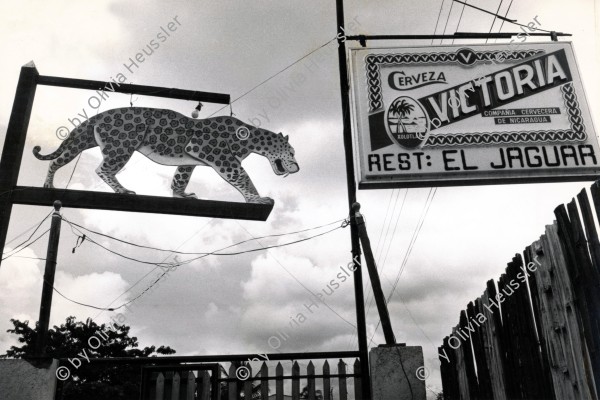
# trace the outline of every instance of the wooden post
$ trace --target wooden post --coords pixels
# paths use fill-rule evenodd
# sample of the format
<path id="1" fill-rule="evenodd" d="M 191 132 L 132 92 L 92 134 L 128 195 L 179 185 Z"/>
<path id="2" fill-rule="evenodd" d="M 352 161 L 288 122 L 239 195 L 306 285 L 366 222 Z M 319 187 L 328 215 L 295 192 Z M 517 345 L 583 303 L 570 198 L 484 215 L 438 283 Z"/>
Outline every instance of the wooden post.
<path id="1" fill-rule="evenodd" d="M 12 191 L 17 183 L 25 143 L 25 139 L 31 114 L 39 74 L 34 64 L 30 62 L 21 68 L 11 115 L 6 133 L 2 155 L 0 161 L 0 249 L 4 250 L 12 208 Z"/>
<path id="2" fill-rule="evenodd" d="M 55 274 L 59 240 L 60 236 L 61 220 L 60 210 L 61 206 L 61 202 L 57 200 L 54 204 L 55 211 L 53 212 L 47 250 L 44 278 L 37 331 L 37 336 L 35 353 L 38 357 L 45 355 L 45 350 L 51 310 L 53 290 L 54 290 L 54 278 Z"/>
<path id="3" fill-rule="evenodd" d="M 349 90 L 348 71 L 346 58 L 344 13 L 343 0 L 336 0 L 337 33 L 340 88 L 343 122 L 343 134 L 346 168 L 348 203 L 350 211 L 356 200 L 356 187 L 352 146 Z M 362 276 L 362 269 L 360 265 L 360 247 L 357 228 L 355 219 L 351 218 L 350 230 L 351 236 L 351 252 L 353 260 L 358 261 L 354 273 L 354 284 L 358 345 L 362 365 L 361 378 L 363 385 L 362 400 L 371 400 L 371 390 L 368 363 L 368 347 Z"/>
<path id="4" fill-rule="evenodd" d="M 358 232 L 372 287 L 373 293 L 380 318 L 385 340 L 388 345 L 396 344 L 396 340 L 393 331 L 385 298 L 381 285 L 375 261 L 363 217 L 360 213 L 360 203 L 354 203 L 352 207 L 357 225 Z"/>

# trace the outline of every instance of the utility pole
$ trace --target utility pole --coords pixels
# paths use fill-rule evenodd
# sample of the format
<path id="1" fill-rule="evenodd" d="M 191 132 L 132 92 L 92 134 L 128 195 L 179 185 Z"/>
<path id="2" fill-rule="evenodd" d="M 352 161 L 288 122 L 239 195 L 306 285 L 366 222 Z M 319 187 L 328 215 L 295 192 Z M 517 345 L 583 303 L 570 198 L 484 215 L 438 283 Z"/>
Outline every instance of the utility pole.
<path id="1" fill-rule="evenodd" d="M 43 287 L 41 300 L 39 317 L 37 329 L 37 337 L 35 351 L 35 355 L 41 357 L 45 355 L 52 301 L 54 286 L 54 280 L 57 261 L 57 257 L 60 234 L 61 224 L 62 219 L 59 211 L 62 205 L 60 201 L 56 200 L 54 206 L 55 211 L 53 212 L 49 236 L 45 267 Z"/>
<path id="2" fill-rule="evenodd" d="M 343 120 L 343 136 L 345 153 L 348 199 L 348 207 L 350 218 L 351 252 L 355 267 L 354 276 L 354 285 L 358 343 L 361 366 L 362 400 L 371 400 L 371 387 L 368 358 L 368 348 L 362 274 L 362 269 L 360 263 L 360 247 L 357 223 L 351 208 L 356 201 L 356 186 L 352 146 L 349 89 L 345 41 L 346 42 L 343 0 L 336 0 L 337 32 L 341 101 Z"/>

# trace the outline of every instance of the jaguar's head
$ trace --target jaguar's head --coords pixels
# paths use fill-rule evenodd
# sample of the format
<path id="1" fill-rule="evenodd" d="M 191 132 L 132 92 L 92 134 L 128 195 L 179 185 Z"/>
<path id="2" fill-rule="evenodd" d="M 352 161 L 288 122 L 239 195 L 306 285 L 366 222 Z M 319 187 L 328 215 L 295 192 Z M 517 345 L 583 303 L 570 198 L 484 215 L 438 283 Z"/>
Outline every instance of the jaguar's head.
<path id="1" fill-rule="evenodd" d="M 289 143 L 289 139 L 287 135 L 283 136 L 281 132 L 272 138 L 272 143 L 266 156 L 271 164 L 273 170 L 276 175 L 284 175 L 284 177 L 288 175 L 299 171 L 299 166 L 295 158 L 295 150 Z"/>

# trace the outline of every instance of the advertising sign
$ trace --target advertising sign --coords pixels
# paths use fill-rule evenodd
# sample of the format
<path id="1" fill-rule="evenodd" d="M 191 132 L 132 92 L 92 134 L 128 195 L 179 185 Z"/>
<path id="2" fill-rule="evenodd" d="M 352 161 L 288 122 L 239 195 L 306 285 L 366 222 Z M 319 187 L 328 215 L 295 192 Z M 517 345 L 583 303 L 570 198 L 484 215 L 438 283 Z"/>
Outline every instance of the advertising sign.
<path id="1" fill-rule="evenodd" d="M 401 48 L 367 48 L 351 49 L 353 117 L 353 133 L 360 188 L 410 187 L 590 180 L 598 177 L 600 151 L 571 44 L 566 42 L 505 45 L 436 46 Z"/>

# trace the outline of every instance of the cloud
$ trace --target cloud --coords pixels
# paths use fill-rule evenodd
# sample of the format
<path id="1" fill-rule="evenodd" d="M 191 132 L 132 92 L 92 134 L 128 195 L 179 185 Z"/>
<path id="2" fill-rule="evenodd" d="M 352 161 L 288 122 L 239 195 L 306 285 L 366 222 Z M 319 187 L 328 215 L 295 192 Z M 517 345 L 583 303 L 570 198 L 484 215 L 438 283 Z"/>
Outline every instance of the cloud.
<path id="1" fill-rule="evenodd" d="M 16 344 L 14 337 L 5 331 L 13 326 L 9 319 L 29 320 L 29 326 L 34 327 L 39 317 L 39 310 L 42 288 L 44 265 L 42 261 L 14 256 L 3 261 L 0 270 L 0 345 L 3 352 L 11 345 Z M 61 271 L 59 263 L 56 274 L 54 287 L 67 297 L 81 303 L 102 307 L 107 306 L 107 300 L 118 296 L 127 288 L 128 284 L 120 275 L 110 272 L 106 272 L 87 274 L 77 276 Z M 96 316 L 100 312 L 72 303 L 55 292 L 53 292 L 50 326 L 63 324 L 67 316 L 74 316 L 80 320 Z M 32 249 L 26 249 L 17 254 L 22 257 L 40 257 Z M 108 321 L 108 315 L 104 314 L 93 319 L 99 324 Z M 119 299 L 124 303 L 130 298 L 127 294 Z"/>

